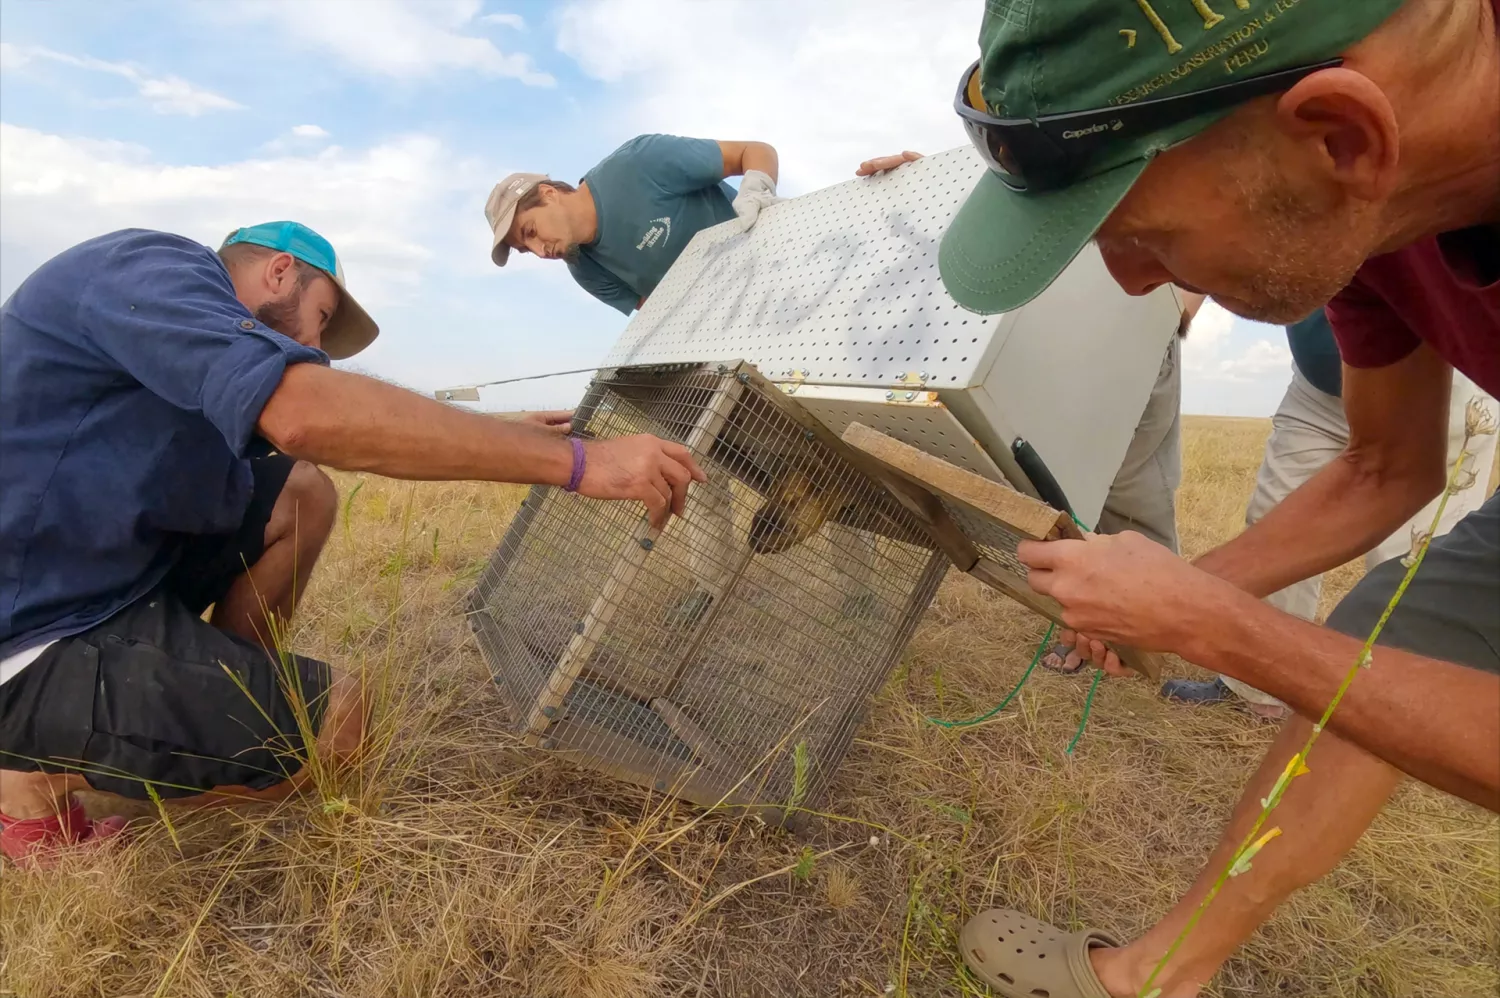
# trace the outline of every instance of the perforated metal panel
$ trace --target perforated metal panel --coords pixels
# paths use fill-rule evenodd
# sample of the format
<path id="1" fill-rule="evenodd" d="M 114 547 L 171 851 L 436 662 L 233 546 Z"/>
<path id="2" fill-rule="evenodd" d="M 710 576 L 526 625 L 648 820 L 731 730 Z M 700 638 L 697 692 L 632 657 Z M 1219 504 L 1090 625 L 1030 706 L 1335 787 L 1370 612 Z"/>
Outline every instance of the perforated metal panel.
<path id="1" fill-rule="evenodd" d="M 965 148 L 933 155 L 889 174 L 832 186 L 766 209 L 749 233 L 735 233 L 733 223 L 698 233 L 611 350 L 606 364 L 670 363 L 733 356 L 749 361 L 769 375 L 788 368 L 804 371 L 809 382 L 885 386 L 910 371 L 926 371 L 935 382 L 964 386 L 974 383 L 998 318 L 978 316 L 958 306 L 944 290 L 937 268 L 938 240 L 983 169 L 977 157 Z"/>

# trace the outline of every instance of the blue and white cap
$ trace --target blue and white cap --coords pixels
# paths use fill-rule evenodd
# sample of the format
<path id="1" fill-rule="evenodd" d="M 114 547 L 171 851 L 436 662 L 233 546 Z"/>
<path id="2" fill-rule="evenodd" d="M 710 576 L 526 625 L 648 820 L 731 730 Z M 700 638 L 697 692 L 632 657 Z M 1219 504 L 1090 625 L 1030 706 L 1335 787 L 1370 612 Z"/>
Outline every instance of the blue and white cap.
<path id="1" fill-rule="evenodd" d="M 325 238 L 306 226 L 292 221 L 276 221 L 237 229 L 226 238 L 222 247 L 244 242 L 287 253 L 327 274 L 341 290 L 341 300 L 321 338 L 322 349 L 333 359 L 346 359 L 365 349 L 378 335 L 378 326 L 355 300 L 346 287 L 343 269 L 334 248 Z"/>

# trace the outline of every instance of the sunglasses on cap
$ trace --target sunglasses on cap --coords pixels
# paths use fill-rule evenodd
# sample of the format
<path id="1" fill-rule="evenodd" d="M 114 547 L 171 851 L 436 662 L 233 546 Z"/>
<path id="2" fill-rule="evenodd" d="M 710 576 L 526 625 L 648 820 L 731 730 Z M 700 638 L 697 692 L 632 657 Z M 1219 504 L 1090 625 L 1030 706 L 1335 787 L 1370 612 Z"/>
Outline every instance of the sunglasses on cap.
<path id="1" fill-rule="evenodd" d="M 1315 72 L 1343 64 L 1340 57 L 1309 65 L 1282 70 L 1188 93 L 1116 106 L 1048 115 L 1030 119 L 996 117 L 974 105 L 983 105 L 978 60 L 961 77 L 953 105 L 982 159 L 1007 187 L 1019 192 L 1037 192 L 1064 187 L 1086 174 L 1087 166 L 1101 148 L 1147 134 L 1209 112 L 1223 110 L 1255 98 L 1283 91 Z"/>

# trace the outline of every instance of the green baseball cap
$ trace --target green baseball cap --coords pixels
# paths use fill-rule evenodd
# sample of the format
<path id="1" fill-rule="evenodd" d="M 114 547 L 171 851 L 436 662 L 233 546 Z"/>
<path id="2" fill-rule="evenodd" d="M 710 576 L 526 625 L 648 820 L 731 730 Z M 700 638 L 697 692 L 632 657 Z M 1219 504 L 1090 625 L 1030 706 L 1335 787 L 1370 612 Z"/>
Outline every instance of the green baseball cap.
<path id="1" fill-rule="evenodd" d="M 1380 25 L 1405 0 L 988 0 L 981 29 L 978 89 L 988 114 L 1011 119 L 1027 119 L 1175 96 L 1337 57 Z M 1014 190 L 989 170 L 979 181 L 942 239 L 938 261 L 946 290 L 964 307 L 984 314 L 1015 310 L 1043 292 L 1077 255 L 1158 152 L 1191 138 L 1234 110 L 1230 107 L 1198 115 L 1151 132 L 1131 134 L 1112 145 L 1100 138 L 1085 173 L 1066 186 L 1028 193 Z"/>

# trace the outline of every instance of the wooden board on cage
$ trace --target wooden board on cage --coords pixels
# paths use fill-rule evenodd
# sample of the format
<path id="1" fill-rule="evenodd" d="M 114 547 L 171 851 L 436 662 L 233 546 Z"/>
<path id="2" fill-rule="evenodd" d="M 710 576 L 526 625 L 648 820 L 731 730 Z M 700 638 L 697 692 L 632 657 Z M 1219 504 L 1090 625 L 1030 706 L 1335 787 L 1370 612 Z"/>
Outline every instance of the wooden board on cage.
<path id="1" fill-rule="evenodd" d="M 748 365 L 734 363 L 606 370 L 596 378 L 574 420 L 576 434 L 604 440 L 646 431 L 685 444 L 710 477 L 690 490 L 686 512 L 656 532 L 628 504 L 604 503 L 542 487 L 532 490 L 470 598 L 468 610 L 482 649 L 522 739 L 597 770 L 701 803 L 750 806 L 775 819 L 791 801 L 813 808 L 853 739 L 871 696 L 890 672 L 948 565 L 923 526 L 887 489 L 856 466 L 856 453 Z"/>
<path id="2" fill-rule="evenodd" d="M 1067 513 L 911 446 L 856 422 L 845 430 L 842 440 L 874 465 L 871 470 L 924 525 L 935 542 L 956 566 L 1057 624 L 1062 624 L 1061 607 L 1054 598 L 1036 592 L 1029 586 L 1025 567 L 1016 559 L 1015 550 L 1020 541 L 1080 538 L 1083 534 Z M 1159 655 L 1126 646 L 1112 646 L 1122 663 L 1153 680 L 1159 680 L 1163 663 Z"/>

